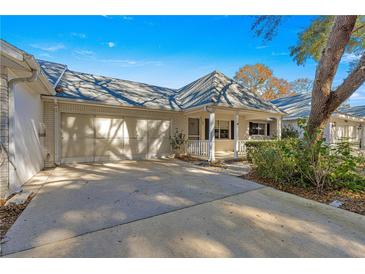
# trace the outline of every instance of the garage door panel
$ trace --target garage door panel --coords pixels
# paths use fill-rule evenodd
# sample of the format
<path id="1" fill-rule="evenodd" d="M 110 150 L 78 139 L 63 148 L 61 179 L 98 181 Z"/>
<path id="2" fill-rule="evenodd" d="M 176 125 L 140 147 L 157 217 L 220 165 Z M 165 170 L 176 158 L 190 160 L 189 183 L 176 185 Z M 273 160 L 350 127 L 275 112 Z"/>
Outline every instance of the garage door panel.
<path id="1" fill-rule="evenodd" d="M 112 156 L 112 155 L 117 157 L 119 156 L 123 156 L 124 152 L 124 144 L 123 146 L 124 140 L 122 139 L 114 139 L 110 140 L 106 139 L 96 139 L 95 142 L 95 155 L 98 156 Z"/>
<path id="2" fill-rule="evenodd" d="M 127 138 L 131 138 L 143 140 L 147 135 L 147 121 L 146 119 L 134 118 L 125 118 L 124 129 L 124 137 Z"/>
<path id="3" fill-rule="evenodd" d="M 148 123 L 148 132 L 149 138 L 162 137 L 168 137 L 170 132 L 170 121 L 166 120 L 149 120 Z"/>
<path id="4" fill-rule="evenodd" d="M 156 139 L 150 139 L 149 142 L 149 157 L 152 158 L 156 158 L 168 155 L 171 151 L 170 141 L 169 138 L 160 138 Z"/>
<path id="5" fill-rule="evenodd" d="M 128 159 L 142 159 L 146 158 L 147 152 L 147 145 L 148 145 L 147 141 L 147 137 L 145 137 L 140 139 L 132 138 L 125 138 L 124 141 L 124 153 Z"/>
<path id="6" fill-rule="evenodd" d="M 81 157 L 86 156 L 84 157 L 89 157 L 94 155 L 94 139 L 92 138 L 76 138 L 74 139 L 66 140 L 62 140 L 62 158 Z"/>
<path id="7" fill-rule="evenodd" d="M 64 159 L 68 159 L 77 158 L 78 161 L 82 161 L 84 157 L 86 162 L 93 158 L 94 152 L 94 139 L 93 118 L 91 115 L 75 114 L 63 113 L 61 119 L 61 157 Z"/>
<path id="8" fill-rule="evenodd" d="M 157 158 L 169 154 L 171 150 L 169 137 L 170 133 L 170 121 L 166 120 L 149 120 L 148 127 L 148 140 L 149 158 Z"/>
<path id="9" fill-rule="evenodd" d="M 62 137 L 65 139 L 71 139 L 87 137 L 94 137 L 93 121 L 93 117 L 89 115 L 75 114 L 63 114 L 61 123 L 63 124 L 61 125 L 62 131 Z"/>
<path id="10" fill-rule="evenodd" d="M 109 139 L 118 138 L 123 138 L 123 126 L 124 120 L 120 118 L 102 117 L 96 117 L 94 120 L 95 128 L 95 132 L 96 138 L 105 138 Z"/>

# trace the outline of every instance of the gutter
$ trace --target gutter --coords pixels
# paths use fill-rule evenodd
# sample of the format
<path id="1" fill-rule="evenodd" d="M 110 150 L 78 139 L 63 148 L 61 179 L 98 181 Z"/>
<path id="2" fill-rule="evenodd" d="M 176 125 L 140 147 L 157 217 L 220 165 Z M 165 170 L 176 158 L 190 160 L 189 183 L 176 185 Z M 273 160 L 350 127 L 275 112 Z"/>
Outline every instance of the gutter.
<path id="1" fill-rule="evenodd" d="M 23 60 L 27 65 L 31 71 L 31 75 L 27 77 L 14 78 L 8 81 L 8 95 L 9 93 L 8 102 L 9 107 L 8 114 L 8 121 L 9 147 L 7 155 L 8 161 L 12 165 L 14 170 L 10 171 L 9 172 L 8 188 L 10 188 L 10 182 L 16 182 L 16 176 L 15 155 L 14 132 L 15 123 L 14 120 L 14 88 L 16 84 L 24 82 L 32 82 L 37 80 L 39 76 L 40 72 L 39 66 L 32 60 L 34 60 L 32 56 L 27 54 L 23 54 Z"/>
<path id="2" fill-rule="evenodd" d="M 23 61 L 27 64 L 30 69 L 32 73 L 32 75 L 28 77 L 24 77 L 16 78 L 11 79 L 8 83 L 10 91 L 11 91 L 14 86 L 18 83 L 23 82 L 32 82 L 38 79 L 40 72 L 39 68 L 38 66 L 34 66 L 34 61 L 33 64 L 30 64 L 30 60 L 31 62 L 33 58 L 31 55 L 25 54 L 23 57 Z"/>

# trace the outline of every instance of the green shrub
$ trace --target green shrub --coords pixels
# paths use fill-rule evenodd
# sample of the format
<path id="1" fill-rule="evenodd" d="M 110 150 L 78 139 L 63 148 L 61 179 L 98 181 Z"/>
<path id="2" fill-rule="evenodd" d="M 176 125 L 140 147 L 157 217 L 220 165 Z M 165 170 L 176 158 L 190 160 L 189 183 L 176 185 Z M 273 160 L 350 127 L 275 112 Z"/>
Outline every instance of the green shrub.
<path id="1" fill-rule="evenodd" d="M 254 153 L 258 147 L 265 146 L 269 146 L 274 144 L 275 143 L 279 141 L 277 140 L 249 140 L 251 141 L 246 141 L 245 145 L 246 147 L 246 156 L 248 161 L 251 162 L 252 162 L 252 153 Z"/>
<path id="2" fill-rule="evenodd" d="M 283 139 L 290 138 L 299 138 L 300 136 L 299 130 L 298 130 L 294 127 L 291 125 L 289 125 L 282 128 L 282 135 L 281 135 Z"/>
<path id="3" fill-rule="evenodd" d="M 305 137 L 303 140 L 296 138 L 288 138 L 274 142 L 251 142 L 247 148 L 248 156 L 254 165 L 257 174 L 262 177 L 271 179 L 278 183 L 286 183 L 309 186 L 314 186 L 319 193 L 326 189 L 346 188 L 355 191 L 365 191 L 365 178 L 360 172 L 360 166 L 364 164 L 364 158 L 355 154 L 348 142 L 342 142 L 334 147 L 330 147 L 321 140 L 310 146 L 307 144 Z"/>
<path id="4" fill-rule="evenodd" d="M 346 141 L 342 141 L 344 142 L 339 143 L 334 150 L 334 156 L 336 163 L 336 168 L 330 176 L 332 181 L 339 187 L 345 187 L 357 191 L 365 191 L 365 176 L 360 173 L 361 172 L 360 167 L 364 164 L 365 160 L 361 155 L 357 155 L 353 150 L 350 143 Z"/>
<path id="5" fill-rule="evenodd" d="M 250 147 L 250 156 L 252 161 L 260 177 L 272 179 L 276 182 L 281 183 L 294 183 L 297 176 L 295 159 L 292 154 L 293 149 L 292 146 L 296 146 L 297 140 L 292 139 L 290 140 L 288 139 L 284 141 L 268 142 L 261 143 L 258 145 L 256 144 Z"/>

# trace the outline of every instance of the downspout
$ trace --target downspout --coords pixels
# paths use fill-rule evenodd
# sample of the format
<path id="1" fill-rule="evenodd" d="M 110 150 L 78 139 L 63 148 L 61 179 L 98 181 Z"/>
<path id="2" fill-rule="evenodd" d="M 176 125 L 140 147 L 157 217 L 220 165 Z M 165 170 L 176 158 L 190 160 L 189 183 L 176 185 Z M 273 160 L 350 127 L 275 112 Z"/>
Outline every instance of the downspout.
<path id="1" fill-rule="evenodd" d="M 36 67 L 29 63 L 31 59 L 32 61 L 33 56 L 26 54 L 23 55 L 23 60 L 27 65 L 30 69 L 32 74 L 28 77 L 24 77 L 14 78 L 9 81 L 8 84 L 9 100 L 8 98 L 9 110 L 8 119 L 9 129 L 8 134 L 9 150 L 7 154 L 8 159 L 9 163 L 13 166 L 13 171 L 9 170 L 9 174 L 8 187 L 10 190 L 10 182 L 15 182 L 16 175 L 15 156 L 14 132 L 15 125 L 14 116 L 14 88 L 16 84 L 24 82 L 32 82 L 37 80 L 39 76 L 40 72 L 39 67 Z"/>

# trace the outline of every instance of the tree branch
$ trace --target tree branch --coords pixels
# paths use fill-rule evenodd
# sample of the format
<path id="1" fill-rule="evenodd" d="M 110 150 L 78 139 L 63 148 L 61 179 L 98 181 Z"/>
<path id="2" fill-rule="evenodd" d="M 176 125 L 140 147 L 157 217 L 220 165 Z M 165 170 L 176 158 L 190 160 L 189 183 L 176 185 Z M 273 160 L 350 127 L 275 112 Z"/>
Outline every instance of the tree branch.
<path id="1" fill-rule="evenodd" d="M 365 25 L 362 25 L 360 26 L 355 29 L 354 29 L 352 33 L 354 33 L 361 29 L 361 28 L 365 27 Z"/>
<path id="2" fill-rule="evenodd" d="M 340 104 L 346 100 L 364 83 L 365 79 L 365 52 L 360 59 L 360 60 L 357 66 L 351 73 L 335 91 L 331 92 L 331 96 L 330 98 L 329 105 L 330 111 L 335 110 Z"/>
<path id="3" fill-rule="evenodd" d="M 330 95 L 332 83 L 340 61 L 343 54 L 346 46 L 350 40 L 351 34 L 356 22 L 357 16 L 336 16 L 333 26 L 328 39 L 327 45 L 322 54 L 319 64 L 317 68 L 313 91 L 313 97 L 324 96 L 326 97 Z"/>

